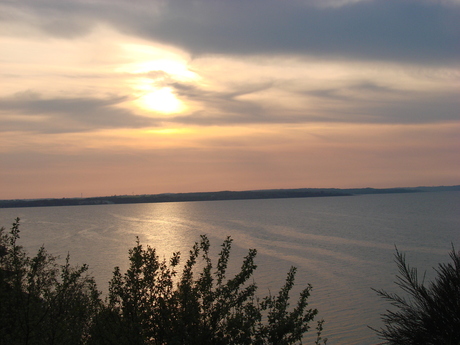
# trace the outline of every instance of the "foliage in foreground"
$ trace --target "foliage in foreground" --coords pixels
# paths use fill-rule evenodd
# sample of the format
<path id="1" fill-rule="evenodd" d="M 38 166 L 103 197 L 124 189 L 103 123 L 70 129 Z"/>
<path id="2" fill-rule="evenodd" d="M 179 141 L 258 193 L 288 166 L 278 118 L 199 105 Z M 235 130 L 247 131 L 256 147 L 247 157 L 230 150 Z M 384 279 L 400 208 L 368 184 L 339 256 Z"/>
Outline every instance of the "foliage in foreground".
<path id="1" fill-rule="evenodd" d="M 13 225 L 9 233 L 5 233 L 2 227 L 0 231 L 0 344 L 82 344 L 88 335 L 93 318 L 99 309 L 101 301 L 94 280 L 86 274 L 88 267 L 84 265 L 79 267 L 70 267 L 68 256 L 64 265 L 58 265 L 55 257 L 47 253 L 45 249 L 41 247 L 35 257 L 29 257 L 17 242 L 19 238 L 19 218 Z"/>
<path id="2" fill-rule="evenodd" d="M 207 344 L 299 344 L 317 313 L 317 309 L 309 309 L 307 301 L 311 290 L 310 284 L 302 291 L 296 304 L 292 309 L 288 301 L 294 282 L 296 269 L 292 267 L 279 294 L 258 299 L 255 295 L 257 287 L 250 279 L 256 268 L 254 261 L 257 250 L 251 249 L 243 261 L 240 272 L 228 280 L 226 276 L 232 240 L 228 237 L 224 242 L 215 268 L 209 255 L 210 242 L 205 235 L 193 247 L 179 275 L 179 267 L 181 259 L 180 253 L 174 253 L 170 261 L 160 260 L 151 246 L 145 248 L 137 241 L 136 246 L 129 251 L 130 267 L 123 275 L 116 266 L 109 288 L 109 293 L 106 302 L 102 302 L 93 278 L 87 275 L 87 266 L 71 267 L 68 258 L 63 266 L 56 265 L 56 259 L 41 248 L 35 257 L 30 258 L 17 243 L 19 236 L 19 218 L 8 233 L 0 228 L 0 344 Z M 318 321 L 315 345 L 321 343 L 322 321 Z"/>
<path id="3" fill-rule="evenodd" d="M 388 311 L 382 317 L 385 327 L 375 331 L 388 344 L 415 345 L 423 344 L 428 345 L 460 345 L 460 256 L 453 247 L 450 256 L 453 263 L 445 264 L 439 264 L 436 279 L 426 287 L 423 281 L 419 282 L 417 268 L 411 268 L 406 262 L 405 255 L 396 250 L 395 258 L 399 272 L 396 283 L 404 292 L 408 298 L 381 290 L 375 290 L 380 296 L 389 301 L 398 311 Z"/>

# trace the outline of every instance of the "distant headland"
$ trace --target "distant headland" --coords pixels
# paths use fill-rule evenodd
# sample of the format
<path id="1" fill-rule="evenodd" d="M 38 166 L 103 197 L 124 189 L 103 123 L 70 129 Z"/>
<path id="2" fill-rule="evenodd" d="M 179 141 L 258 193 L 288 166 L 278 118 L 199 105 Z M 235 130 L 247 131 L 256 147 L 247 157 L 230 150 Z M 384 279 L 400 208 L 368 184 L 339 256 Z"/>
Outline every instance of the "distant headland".
<path id="1" fill-rule="evenodd" d="M 38 207 L 51 206 L 103 205 L 108 204 L 154 203 L 175 202 L 206 201 L 231 200 L 266 199 L 291 198 L 321 197 L 340 196 L 349 196 L 367 194 L 413 193 L 424 192 L 460 191 L 460 185 L 455 186 L 418 187 L 396 188 L 386 188 L 382 189 L 372 188 L 357 188 L 349 189 L 327 188 L 274 189 L 260 190 L 236 191 L 201 192 L 181 193 L 145 194 L 147 195 L 119 195 L 100 197 L 78 198 L 63 198 L 59 199 L 55 198 L 32 199 L 0 200 L 0 208 Z"/>

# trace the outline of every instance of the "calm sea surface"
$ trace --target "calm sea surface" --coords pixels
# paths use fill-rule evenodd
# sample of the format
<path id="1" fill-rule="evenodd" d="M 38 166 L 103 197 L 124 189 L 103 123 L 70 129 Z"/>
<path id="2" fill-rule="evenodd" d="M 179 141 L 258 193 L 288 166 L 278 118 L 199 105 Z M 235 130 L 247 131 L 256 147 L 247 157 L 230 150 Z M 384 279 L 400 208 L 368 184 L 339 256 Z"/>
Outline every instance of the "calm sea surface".
<path id="1" fill-rule="evenodd" d="M 249 248 L 256 248 L 258 252 L 255 281 L 259 284 L 259 295 L 278 292 L 291 265 L 299 268 L 296 280 L 297 292 L 308 283 L 314 285 L 309 304 L 319 310 L 319 317 L 326 320 L 324 335 L 329 338 L 328 344 L 376 344 L 380 341 L 368 327 L 381 327 L 380 315 L 389 306 L 372 292 L 371 287 L 398 292 L 393 282 L 397 272 L 394 260 L 395 245 L 406 254 L 408 262 L 422 272 L 426 270 L 428 280 L 433 277 L 433 268 L 440 262 L 448 262 L 452 243 L 460 249 L 460 192 L 435 193 L 395 194 L 315 198 L 143 204 L 0 209 L 0 226 L 9 227 L 15 217 L 21 217 L 21 243 L 33 254 L 43 243 L 50 253 L 65 257 L 69 251 L 73 264 L 88 263 L 101 291 L 106 291 L 114 266 L 127 267 L 127 251 L 134 245 L 137 235 L 143 244 L 148 244 L 156 248 L 159 255 L 168 258 L 173 251 L 180 251 L 185 255 L 201 234 L 207 234 L 216 254 L 227 235 L 234 239 L 231 265 L 237 270 Z"/>

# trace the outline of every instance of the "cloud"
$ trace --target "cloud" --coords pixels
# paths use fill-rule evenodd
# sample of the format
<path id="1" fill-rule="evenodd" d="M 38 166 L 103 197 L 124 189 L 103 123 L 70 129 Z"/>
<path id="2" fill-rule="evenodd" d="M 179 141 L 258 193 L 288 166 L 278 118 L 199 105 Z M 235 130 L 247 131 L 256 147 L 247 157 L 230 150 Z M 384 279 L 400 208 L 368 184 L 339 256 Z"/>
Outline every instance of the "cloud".
<path id="1" fill-rule="evenodd" d="M 17 88 L 21 86 L 19 79 L 38 80 L 32 87 L 43 93 L 53 91 L 44 98 L 30 92 L 0 99 L 2 130 L 23 128 L 45 132 L 85 131 L 106 128 L 143 128 L 166 123 L 192 125 L 288 124 L 322 122 L 359 123 L 432 123 L 458 120 L 459 101 L 448 85 L 458 79 L 458 71 L 446 68 L 448 76 L 441 76 L 438 68 L 426 68 L 418 75 L 407 77 L 400 74 L 414 73 L 409 64 L 381 63 L 382 59 L 400 59 L 412 62 L 451 62 L 459 45 L 451 43 L 459 34 L 458 25 L 452 25 L 452 20 L 458 15 L 460 7 L 427 1 L 328 1 L 317 7 L 315 1 L 215 1 L 205 0 L 143 1 L 81 1 L 25 0 L 19 8 L 15 2 L 0 4 L 5 13 L 0 20 L 28 21 L 50 35 L 61 38 L 49 46 L 41 43 L 32 50 L 41 64 L 34 70 L 27 70 L 29 64 L 25 58 L 15 79 L 11 74 L 7 79 Z M 109 23 L 122 32 L 180 45 L 196 54 L 183 70 L 204 78 L 184 80 L 172 75 L 177 65 L 167 72 L 152 63 L 160 50 L 148 49 L 148 42 L 132 38 L 138 49 L 125 56 L 116 45 L 106 43 L 123 37 L 123 47 L 129 47 L 129 36 L 113 34 L 110 30 L 93 30 L 95 26 Z M 166 118 L 145 112 L 143 117 L 119 105 L 127 101 L 126 97 L 103 97 L 107 94 L 132 93 L 139 97 L 154 87 L 170 87 L 180 100 L 190 106 L 187 112 Z M 143 65 L 142 73 L 96 72 L 121 61 L 137 64 L 136 57 Z M 71 86 L 49 85 L 49 80 L 58 76 L 73 81 Z M 16 47 L 16 54 L 8 57 L 11 66 L 25 55 Z M 49 60 L 48 47 L 54 48 L 54 60 Z M 186 64 L 187 54 L 181 52 L 181 66 Z M 86 46 L 85 37 L 92 29 L 94 34 L 86 37 L 90 43 Z M 88 60 L 74 60 L 79 53 Z M 68 60 L 59 70 L 51 68 Z M 354 56 L 360 57 L 356 61 L 348 59 Z M 438 75 L 422 75 L 435 71 Z M 129 91 L 123 85 L 136 88 Z M 377 59 L 375 63 L 364 59 Z"/>
<path id="2" fill-rule="evenodd" d="M 318 56 L 338 56 L 353 59 L 404 61 L 414 63 L 443 63 L 456 64 L 460 56 L 460 26 L 460 7 L 457 2 L 401 0 L 347 1 L 330 1 L 318 7 L 316 1 L 279 1 L 275 0 L 229 1 L 202 0 L 140 1 L 95 1 L 27 0 L 20 3 L 21 9 L 27 8 L 30 14 L 35 16 L 38 26 L 51 35 L 70 38 L 86 34 L 97 23 L 109 23 L 122 32 L 156 41 L 179 46 L 196 55 L 211 54 L 251 55 L 256 54 L 296 54 Z M 18 9 L 14 3 L 10 3 L 1 9 L 11 12 Z"/>
<path id="3" fill-rule="evenodd" d="M 395 79 L 393 85 L 385 85 L 384 81 L 345 79 L 341 80 L 338 86 L 326 80 L 321 83 L 301 85 L 294 79 L 279 79 L 271 82 L 257 83 L 249 81 L 229 84 L 227 89 L 222 91 L 207 89 L 194 84 L 174 82 L 167 85 L 173 88 L 178 97 L 186 102 L 199 104 L 196 111 L 171 117 L 166 121 L 178 124 L 208 126 L 232 126 L 250 124 L 287 124 L 326 123 L 409 124 L 445 123 L 459 121 L 460 102 L 457 92 L 451 90 L 415 89 L 411 83 L 427 83 L 422 78 L 403 82 L 401 76 L 399 82 Z M 334 85 L 327 88 L 328 84 Z M 327 85 L 321 88 L 321 84 Z"/>
<path id="4" fill-rule="evenodd" d="M 337 8 L 322 8 L 300 5 L 294 2 L 262 1 L 211 2 L 200 1 L 201 6 L 180 4 L 173 9 L 174 17 L 165 16 L 152 22 L 151 27 L 140 27 L 146 34 L 186 47 L 194 53 L 257 54 L 307 54 L 321 56 L 336 56 L 365 59 L 396 60 L 432 62 L 437 61 L 457 61 L 460 54 L 458 43 L 460 36 L 460 30 L 456 24 L 460 18 L 460 8 L 450 8 L 418 1 L 381 1 L 363 2 Z"/>
<path id="5" fill-rule="evenodd" d="M 112 97 L 104 99 L 90 98 L 64 98 L 42 99 L 38 93 L 27 90 L 8 97 L 0 98 L 0 115 L 1 131 L 28 131 L 50 133 L 63 133 L 89 131 L 117 128 L 135 128 L 152 127 L 157 124 L 154 119 L 135 115 L 130 111 L 118 106 L 129 99 L 125 97 Z"/>
<path id="6" fill-rule="evenodd" d="M 460 80 L 460 3 L 456 0 L 49 0 L 0 1 L 0 136 L 3 192 L 14 197 L 77 195 L 90 189 L 94 195 L 197 190 L 311 187 L 363 185 L 386 186 L 420 184 L 458 184 L 458 155 L 460 108 L 457 86 Z M 161 113 L 152 110 L 173 101 L 183 105 L 177 112 Z M 140 188 L 131 190 L 133 180 Z"/>

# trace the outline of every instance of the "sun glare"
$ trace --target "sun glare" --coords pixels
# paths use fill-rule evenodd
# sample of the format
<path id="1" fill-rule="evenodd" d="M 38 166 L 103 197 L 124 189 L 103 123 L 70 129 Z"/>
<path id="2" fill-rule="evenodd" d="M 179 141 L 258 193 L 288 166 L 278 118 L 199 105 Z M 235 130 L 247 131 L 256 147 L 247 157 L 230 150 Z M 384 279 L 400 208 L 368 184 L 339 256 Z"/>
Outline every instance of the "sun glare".
<path id="1" fill-rule="evenodd" d="M 148 92 L 144 95 L 138 99 L 138 104 L 143 108 L 150 111 L 154 111 L 166 114 L 177 113 L 183 110 L 184 106 L 180 100 L 173 94 L 171 89 L 167 87 Z"/>
<path id="2" fill-rule="evenodd" d="M 165 47 L 158 44 L 157 46 L 153 46 L 146 44 L 123 44 L 122 47 L 126 55 L 126 59 L 129 61 L 118 68 L 116 72 L 128 73 L 136 75 L 149 74 L 147 73 L 162 71 L 173 77 L 174 79 L 183 80 L 192 80 L 199 79 L 199 75 L 192 71 L 188 67 L 188 62 L 189 58 L 187 54 L 171 47 Z"/>
<path id="3" fill-rule="evenodd" d="M 132 95 L 136 98 L 135 106 L 145 111 L 166 114 L 172 114 L 181 112 L 188 108 L 186 104 L 178 98 L 173 89 L 167 85 L 173 82 L 189 82 L 199 80 L 200 76 L 189 69 L 188 63 L 189 57 L 186 53 L 176 49 L 158 44 L 153 46 L 149 44 L 123 44 L 122 46 L 127 62 L 117 68 L 117 72 L 126 73 L 131 76 L 127 79 L 128 84 L 132 91 Z"/>

